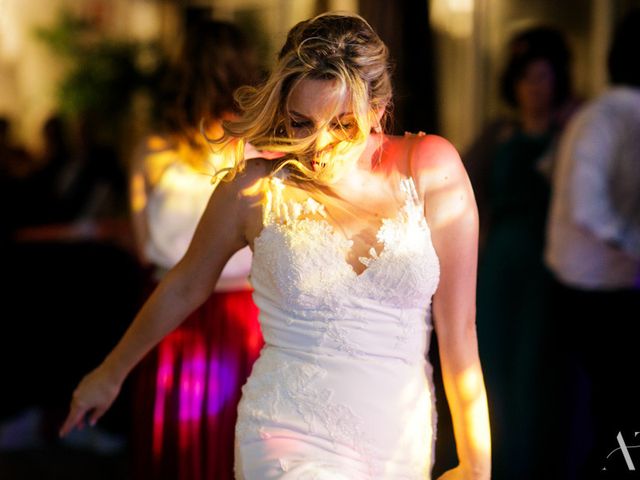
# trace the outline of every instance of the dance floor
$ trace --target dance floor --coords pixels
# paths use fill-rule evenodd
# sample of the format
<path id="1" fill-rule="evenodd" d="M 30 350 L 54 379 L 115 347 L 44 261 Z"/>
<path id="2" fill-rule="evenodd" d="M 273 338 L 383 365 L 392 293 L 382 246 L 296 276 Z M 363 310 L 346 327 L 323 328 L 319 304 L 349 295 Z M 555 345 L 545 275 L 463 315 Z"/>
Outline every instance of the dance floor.
<path id="1" fill-rule="evenodd" d="M 61 447 L 0 453 L 0 479 L 5 480 L 95 480 L 132 480 L 129 474 L 128 459 L 126 453 L 111 455 L 101 455 L 87 452 L 83 452 Z"/>

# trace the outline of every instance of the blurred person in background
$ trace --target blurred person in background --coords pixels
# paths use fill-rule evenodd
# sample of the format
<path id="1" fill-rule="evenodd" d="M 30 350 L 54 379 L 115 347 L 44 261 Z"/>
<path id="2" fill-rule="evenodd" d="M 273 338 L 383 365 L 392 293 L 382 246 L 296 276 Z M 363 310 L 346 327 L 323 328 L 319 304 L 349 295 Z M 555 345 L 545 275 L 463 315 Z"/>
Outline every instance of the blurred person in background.
<path id="1" fill-rule="evenodd" d="M 135 405 L 136 411 L 134 454 L 138 478 L 187 479 L 233 479 L 234 428 L 240 392 L 263 343 L 247 278 L 251 263 L 251 251 L 246 247 L 234 255 L 226 266 L 212 296 L 149 354 L 138 370 Z M 157 131 L 145 138 L 137 150 L 130 179 L 131 203 L 140 261 L 152 270 L 153 286 L 179 261 L 186 251 L 197 224 L 215 187 L 211 174 L 226 166 L 212 153 L 206 137 L 218 138 L 222 135 L 222 121 L 234 118 L 236 110 L 233 94 L 238 86 L 255 83 L 258 75 L 255 53 L 239 29 L 231 23 L 196 18 L 187 22 L 182 48 L 158 95 L 162 122 Z"/>
<path id="2" fill-rule="evenodd" d="M 43 211 L 40 222 L 45 223 L 57 222 L 63 220 L 57 211 L 58 204 L 63 194 L 63 187 L 62 180 L 65 168 L 73 160 L 73 153 L 68 132 L 68 126 L 62 116 L 54 114 L 46 119 L 42 127 L 42 138 L 44 146 L 40 161 L 40 167 L 34 177 L 40 191 L 38 198 L 42 200 L 41 207 Z"/>
<path id="3" fill-rule="evenodd" d="M 14 143 L 11 137 L 12 123 L 9 117 L 0 117 L 0 225 L 2 237 L 7 238 L 14 229 L 31 219 L 38 202 L 31 197 L 30 179 L 35 168 L 34 159 L 25 148 Z"/>
<path id="4" fill-rule="evenodd" d="M 127 183 L 126 172 L 116 148 L 110 143 L 100 138 L 97 113 L 89 111 L 84 111 L 71 120 L 56 114 L 50 115 L 42 125 L 43 152 L 34 157 L 33 165 L 15 192 L 14 201 L 21 207 L 13 211 L 16 219 L 13 237 L 16 242 L 99 242 L 117 244 L 127 250 L 132 250 L 130 227 L 127 217 Z"/>
<path id="5" fill-rule="evenodd" d="M 14 178 L 19 179 L 28 176 L 34 168 L 34 163 L 32 158 L 23 147 L 14 143 L 11 137 L 11 120 L 7 117 L 0 117 L 0 175 L 4 178 Z"/>
<path id="6" fill-rule="evenodd" d="M 41 449 L 60 442 L 55 432 L 66 397 L 69 379 L 75 379 L 85 363 L 94 363 L 95 346 L 78 345 L 77 339 L 93 336 L 101 343 L 121 334 L 121 318 L 137 306 L 140 294 L 140 269 L 131 253 L 120 240 L 131 237 L 128 223 L 115 222 L 126 204 L 126 182 L 114 148 L 97 141 L 91 122 L 83 118 L 73 139 L 69 137 L 66 120 L 54 113 L 42 124 L 43 150 L 21 163 L 19 173 L 15 169 L 3 170 L 1 192 L 6 245 L 2 250 L 2 275 L 0 289 L 3 293 L 3 333 L 0 345 L 0 372 L 7 387 L 14 395 L 4 397 L 0 403 L 0 451 Z M 100 454 L 117 454 L 124 450 L 130 418 L 126 409 L 118 408 L 102 428 L 87 430 L 64 440 L 62 444 Z M 128 387 L 123 395 L 129 400 Z"/>
<path id="7" fill-rule="evenodd" d="M 32 171 L 21 195 L 20 204 L 24 207 L 19 210 L 20 221 L 19 226 L 30 227 L 47 224 L 62 223 L 70 219 L 60 213 L 66 187 L 64 180 L 66 168 L 72 163 L 75 157 L 70 140 L 68 125 L 63 117 L 53 113 L 44 121 L 41 131 L 43 146 L 41 153 L 35 156 L 36 160 Z M 82 203 L 81 198 L 78 203 Z"/>
<path id="8" fill-rule="evenodd" d="M 513 479 L 540 478 L 534 471 L 544 444 L 540 423 L 544 416 L 543 406 L 544 358 L 545 333 L 548 325 L 550 277 L 543 262 L 544 233 L 550 193 L 549 177 L 553 166 L 555 142 L 575 104 L 572 98 L 569 48 L 562 32 L 549 26 L 534 26 L 517 33 L 508 43 L 508 58 L 501 80 L 501 96 L 516 114 L 511 118 L 499 119 L 490 124 L 463 156 L 476 194 L 480 218 L 480 253 L 477 300 L 477 320 L 481 359 L 486 369 L 486 381 L 492 419 L 493 465 L 492 479 Z"/>
<path id="9" fill-rule="evenodd" d="M 616 27 L 608 58 L 609 77 L 613 86 L 590 102 L 573 118 L 562 137 L 558 152 L 558 164 L 554 175 L 552 204 L 548 227 L 548 241 L 545 258 L 557 281 L 554 304 L 555 322 L 560 339 L 558 352 L 568 353 L 568 371 L 555 372 L 559 379 L 556 391 L 557 402 L 568 399 L 566 410 L 559 411 L 556 421 L 565 425 L 572 416 L 574 428 L 569 445 L 561 445 L 560 456 L 575 456 L 564 478 L 616 478 L 640 464 L 640 456 L 622 446 L 638 444 L 637 433 L 640 428 L 640 394 L 636 384 L 637 344 L 640 334 L 640 65 L 637 58 L 637 49 L 640 44 L 640 10 L 636 9 L 629 12 Z"/>

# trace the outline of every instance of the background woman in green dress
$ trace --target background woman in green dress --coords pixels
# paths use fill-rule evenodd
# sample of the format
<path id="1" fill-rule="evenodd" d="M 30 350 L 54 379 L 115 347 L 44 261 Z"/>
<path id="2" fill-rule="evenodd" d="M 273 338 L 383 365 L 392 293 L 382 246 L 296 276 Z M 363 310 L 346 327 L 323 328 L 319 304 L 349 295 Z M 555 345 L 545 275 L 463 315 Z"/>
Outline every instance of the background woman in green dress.
<path id="1" fill-rule="evenodd" d="M 508 61 L 501 80 L 501 96 L 516 112 L 513 118 L 495 120 L 463 156 L 473 184 L 479 207 L 481 231 L 477 305 L 477 320 L 481 360 L 486 369 L 486 380 L 492 418 L 493 479 L 541 478 L 535 471 L 540 462 L 539 448 L 543 440 L 544 406 L 544 359 L 549 301 L 549 276 L 542 259 L 546 218 L 550 193 L 549 179 L 553 163 L 554 141 L 572 110 L 569 49 L 561 32 L 549 27 L 539 26 L 519 32 L 508 44 Z"/>

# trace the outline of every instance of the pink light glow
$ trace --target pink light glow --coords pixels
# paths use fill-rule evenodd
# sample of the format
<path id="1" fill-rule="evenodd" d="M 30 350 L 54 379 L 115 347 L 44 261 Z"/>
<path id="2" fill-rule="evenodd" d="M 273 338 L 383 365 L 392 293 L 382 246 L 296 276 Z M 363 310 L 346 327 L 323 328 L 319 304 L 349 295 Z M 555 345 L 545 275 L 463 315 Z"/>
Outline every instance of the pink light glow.
<path id="1" fill-rule="evenodd" d="M 156 388 L 153 421 L 153 453 L 155 458 L 159 458 L 162 454 L 162 448 L 164 429 L 164 419 L 165 401 L 167 394 L 171 389 L 173 384 L 173 367 L 175 357 L 174 352 L 174 343 L 169 337 L 166 341 L 162 342 L 159 347 L 158 360 L 159 366 L 157 371 Z"/>
<path id="2" fill-rule="evenodd" d="M 217 299 L 216 308 L 224 308 L 225 324 L 216 324 L 210 320 L 217 317 L 216 311 L 203 310 L 165 338 L 158 347 L 155 381 L 155 402 L 153 408 L 153 456 L 156 467 L 162 469 L 167 455 L 177 455 L 178 478 L 202 478 L 206 445 L 216 446 L 222 431 L 228 439 L 233 439 L 233 419 L 228 416 L 233 415 L 240 390 L 263 343 L 260 329 L 255 317 L 255 306 L 245 300 L 248 294 L 244 294 L 231 297 L 223 296 L 224 303 Z"/>
<path id="3" fill-rule="evenodd" d="M 204 396 L 203 387 L 206 371 L 205 350 L 203 337 L 193 332 L 189 342 L 189 351 L 184 351 L 183 355 L 180 375 L 181 377 L 179 408 L 179 418 L 180 422 L 200 419 L 202 415 L 202 408 Z"/>
<path id="4" fill-rule="evenodd" d="M 238 360 L 233 358 L 229 351 L 224 351 L 220 358 L 211 357 L 209 360 L 209 373 L 207 399 L 207 415 L 211 417 L 217 415 L 224 405 L 228 401 L 233 397 L 238 388 Z"/>

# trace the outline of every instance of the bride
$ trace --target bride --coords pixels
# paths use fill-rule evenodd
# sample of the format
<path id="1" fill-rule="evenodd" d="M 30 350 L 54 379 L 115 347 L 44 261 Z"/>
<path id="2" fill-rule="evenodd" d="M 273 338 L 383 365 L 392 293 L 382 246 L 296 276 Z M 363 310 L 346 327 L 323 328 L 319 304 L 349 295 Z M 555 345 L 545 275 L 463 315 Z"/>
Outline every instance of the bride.
<path id="1" fill-rule="evenodd" d="M 426 358 L 433 321 L 437 333 L 446 395 L 452 415 L 459 464 L 440 479 L 488 479 L 490 475 L 490 435 L 485 389 L 478 355 L 475 322 L 475 293 L 478 221 L 476 207 L 469 181 L 455 149 L 443 138 L 423 134 L 394 137 L 381 132 L 391 98 L 387 48 L 360 16 L 330 13 L 299 23 L 290 31 L 271 76 L 259 88 L 243 87 L 236 96 L 243 114 L 239 120 L 225 123 L 225 137 L 211 141 L 214 148 L 232 164 L 213 194 L 189 248 L 182 260 L 169 272 L 138 313 L 125 335 L 97 368 L 84 377 L 74 392 L 69 415 L 61 429 L 61 436 L 86 422 L 93 426 L 114 401 L 127 374 L 144 355 L 210 295 L 228 258 L 248 244 L 254 253 L 251 277 L 265 345 L 243 390 L 236 427 L 235 474 L 237 479 L 431 479 L 436 425 L 431 366 Z"/>

